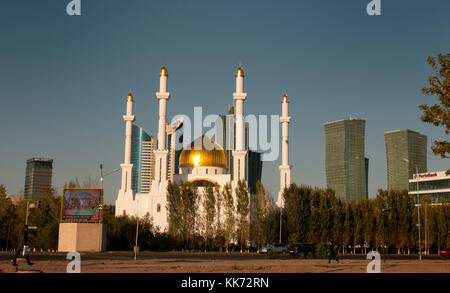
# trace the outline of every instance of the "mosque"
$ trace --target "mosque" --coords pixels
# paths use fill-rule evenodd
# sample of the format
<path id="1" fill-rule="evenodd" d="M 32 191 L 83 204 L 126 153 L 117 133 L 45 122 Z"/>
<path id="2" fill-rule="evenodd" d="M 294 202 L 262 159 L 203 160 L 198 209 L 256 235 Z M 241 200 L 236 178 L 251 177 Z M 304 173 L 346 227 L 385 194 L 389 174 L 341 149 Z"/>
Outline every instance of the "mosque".
<path id="1" fill-rule="evenodd" d="M 149 192 L 143 193 L 138 193 L 132 189 L 132 176 L 131 149 L 132 129 L 135 118 L 133 114 L 134 96 L 130 93 L 126 99 L 126 115 L 123 116 L 126 126 L 124 162 L 121 166 L 122 175 L 121 180 L 121 185 L 116 202 L 116 216 L 126 215 L 142 217 L 148 214 L 153 218 L 153 224 L 162 231 L 168 230 L 168 214 L 166 208 L 167 201 L 166 197 L 167 189 L 170 179 L 168 172 L 168 144 L 166 140 L 167 122 L 167 104 L 171 96 L 167 89 L 168 69 L 164 67 L 160 71 L 160 88 L 156 95 L 159 102 L 159 116 L 157 142 L 154 153 L 154 173 Z M 232 168 L 228 168 L 228 161 L 224 150 L 221 146 L 205 135 L 199 137 L 181 151 L 179 158 L 178 173 L 173 175 L 173 182 L 192 182 L 199 186 L 199 195 L 208 184 L 217 185 L 221 187 L 227 183 L 231 183 L 233 197 L 239 180 L 248 182 L 246 176 L 248 151 L 245 146 L 245 134 L 244 105 L 247 95 L 244 91 L 244 70 L 240 66 L 236 71 L 236 87 L 233 95 L 235 123 L 235 143 L 232 152 Z M 280 168 L 280 190 L 278 197 L 277 206 L 283 206 L 281 194 L 285 187 L 290 186 L 291 168 L 288 157 L 288 125 L 291 120 L 288 114 L 289 99 L 286 93 L 282 98 L 282 113 L 280 120 L 282 127 L 282 158 Z"/>

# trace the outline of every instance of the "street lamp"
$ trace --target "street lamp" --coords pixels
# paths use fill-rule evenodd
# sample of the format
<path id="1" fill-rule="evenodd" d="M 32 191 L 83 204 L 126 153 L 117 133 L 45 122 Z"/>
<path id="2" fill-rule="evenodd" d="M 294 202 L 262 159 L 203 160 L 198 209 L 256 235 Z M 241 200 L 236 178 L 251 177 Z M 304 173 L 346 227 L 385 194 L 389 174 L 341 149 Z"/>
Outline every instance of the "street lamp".
<path id="1" fill-rule="evenodd" d="M 104 178 L 105 177 L 121 170 L 119 168 L 115 169 L 108 173 L 104 175 L 103 174 L 103 164 L 100 164 L 100 170 L 101 176 L 100 178 L 102 191 L 104 194 L 104 188 L 103 184 Z M 102 202 L 101 204 L 100 202 L 98 206 L 99 212 L 99 222 L 100 226 L 102 224 L 102 220 L 100 217 L 101 211 L 103 208 Z M 100 244 L 100 233 L 102 229 L 101 230 L 99 226 L 98 233 L 98 242 L 97 251 L 99 252 L 101 251 Z M 105 195 L 103 194 L 102 194 L 103 196 Z"/>
<path id="2" fill-rule="evenodd" d="M 421 242 L 420 244 L 421 238 L 421 232 L 420 217 L 420 213 L 419 188 L 419 177 L 418 166 L 419 165 L 415 164 L 416 172 L 417 186 L 416 190 L 417 194 L 416 199 L 417 197 L 417 205 L 418 221 L 418 225 L 417 223 L 418 229 L 419 238 L 418 240 L 419 256 L 419 260 L 421 260 L 422 259 L 421 254 Z M 403 161 L 409 164 L 410 162 L 407 158 L 403 158 Z"/>

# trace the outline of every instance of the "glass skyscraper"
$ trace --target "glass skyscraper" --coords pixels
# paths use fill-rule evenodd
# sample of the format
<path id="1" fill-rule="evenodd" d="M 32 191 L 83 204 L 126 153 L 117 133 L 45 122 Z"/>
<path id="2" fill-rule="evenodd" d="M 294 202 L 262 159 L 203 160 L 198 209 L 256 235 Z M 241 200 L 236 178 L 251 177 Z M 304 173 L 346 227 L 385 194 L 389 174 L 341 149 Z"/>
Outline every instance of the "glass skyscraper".
<path id="1" fill-rule="evenodd" d="M 368 169 L 369 161 L 365 156 L 365 119 L 353 119 L 349 119 L 326 123 L 324 124 L 326 141 L 325 146 L 325 158 L 326 178 L 327 188 L 333 189 L 338 197 L 348 202 L 357 201 L 368 198 L 368 190 L 367 186 L 368 178 Z"/>
<path id="2" fill-rule="evenodd" d="M 417 164 L 419 173 L 423 173 L 427 172 L 427 137 L 424 135 L 408 129 L 391 131 L 384 133 L 386 150 L 387 170 L 387 186 L 388 190 L 408 190 L 409 179 L 411 179 L 416 172 L 416 166 Z M 404 160 L 407 159 L 409 163 Z"/>
<path id="3" fill-rule="evenodd" d="M 133 190 L 137 193 L 146 193 L 150 191 L 150 185 L 153 178 L 154 160 L 154 156 L 155 142 L 152 136 L 151 136 L 142 128 L 134 124 L 133 123 L 132 130 L 131 157 L 131 162 L 133 165 L 133 171 L 132 186 Z"/>
<path id="4" fill-rule="evenodd" d="M 25 176 L 24 197 L 26 199 L 33 199 L 38 198 L 43 195 L 45 190 L 52 187 L 52 182 L 53 160 L 51 159 L 33 158 L 26 161 L 26 172 Z"/>

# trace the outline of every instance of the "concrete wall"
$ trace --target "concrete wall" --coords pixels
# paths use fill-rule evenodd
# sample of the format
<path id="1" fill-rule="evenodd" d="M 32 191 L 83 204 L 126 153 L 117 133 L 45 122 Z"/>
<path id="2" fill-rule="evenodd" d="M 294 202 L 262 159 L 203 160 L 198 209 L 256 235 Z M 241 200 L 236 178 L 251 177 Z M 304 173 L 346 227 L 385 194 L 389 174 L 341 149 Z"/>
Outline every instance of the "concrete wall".
<path id="1" fill-rule="evenodd" d="M 70 252 L 74 251 L 81 252 L 90 252 L 97 251 L 99 246 L 101 247 L 101 251 L 106 251 L 106 224 L 88 223 L 60 223 L 59 229 L 58 250 L 60 252 Z"/>

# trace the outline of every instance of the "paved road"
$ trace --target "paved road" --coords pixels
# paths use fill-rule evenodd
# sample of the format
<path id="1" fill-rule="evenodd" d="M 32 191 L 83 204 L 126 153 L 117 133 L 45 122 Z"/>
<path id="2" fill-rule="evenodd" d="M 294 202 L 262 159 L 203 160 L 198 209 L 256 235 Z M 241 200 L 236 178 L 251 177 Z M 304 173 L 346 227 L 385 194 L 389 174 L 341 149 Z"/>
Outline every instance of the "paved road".
<path id="1" fill-rule="evenodd" d="M 190 252 L 142 252 L 138 254 L 138 259 L 143 260 L 163 259 L 183 261 L 187 260 L 195 262 L 195 260 L 201 261 L 214 259 L 219 260 L 253 260 L 264 259 L 263 255 L 255 253 L 240 253 L 236 252 L 230 253 L 220 253 L 214 252 L 210 253 Z M 83 260 L 129 260 L 134 259 L 134 253 L 130 251 L 131 252 L 115 252 L 93 253 L 82 253 L 81 255 Z M 59 253 L 37 252 L 35 253 L 30 253 L 31 260 L 36 261 L 66 260 L 66 253 Z M 399 255 L 393 254 L 387 256 L 386 259 L 395 260 L 414 260 L 418 259 L 418 255 Z M 347 259 L 349 260 L 366 259 L 366 256 L 361 254 L 349 255 L 339 255 L 340 259 L 343 260 Z M 11 252 L 0 252 L 0 261 L 10 260 L 15 254 Z M 440 256 L 436 255 L 425 255 L 421 258 L 425 260 L 439 260 L 444 259 Z M 286 255 L 279 255 L 278 259 L 292 259 L 293 257 Z"/>

